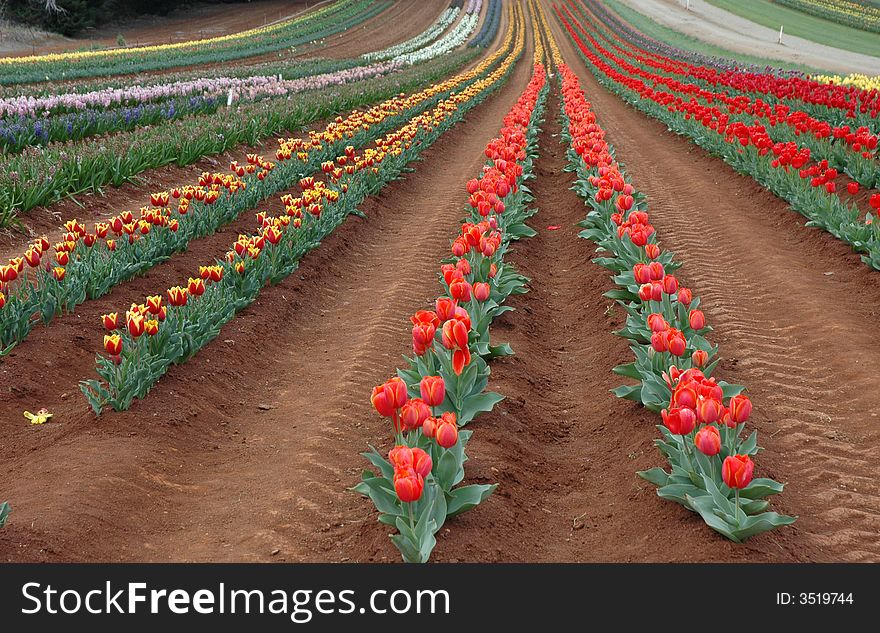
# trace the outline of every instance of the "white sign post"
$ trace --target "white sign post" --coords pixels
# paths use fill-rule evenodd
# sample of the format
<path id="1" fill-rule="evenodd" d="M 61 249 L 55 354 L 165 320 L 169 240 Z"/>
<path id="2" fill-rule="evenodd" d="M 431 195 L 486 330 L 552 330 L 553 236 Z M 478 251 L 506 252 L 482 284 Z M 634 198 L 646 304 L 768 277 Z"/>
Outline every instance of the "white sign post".
<path id="1" fill-rule="evenodd" d="M 782 44 L 783 40 L 783 25 L 781 25 L 780 28 L 778 40 L 778 44 Z"/>

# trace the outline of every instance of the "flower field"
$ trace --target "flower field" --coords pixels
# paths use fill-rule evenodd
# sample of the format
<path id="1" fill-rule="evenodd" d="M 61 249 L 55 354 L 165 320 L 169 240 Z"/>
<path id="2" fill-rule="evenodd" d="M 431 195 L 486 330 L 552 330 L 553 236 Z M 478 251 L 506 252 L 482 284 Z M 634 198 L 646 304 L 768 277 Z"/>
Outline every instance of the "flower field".
<path id="1" fill-rule="evenodd" d="M 597 0 L 470 0 L 445 2 L 335 0 L 257 29 L 192 42 L 0 58 L 0 382 L 4 395 L 0 409 L 0 558 L 10 561 L 707 562 L 856 562 L 880 560 L 880 491 L 874 475 L 880 353 L 873 326 L 880 309 L 880 95 L 870 82 L 750 66 L 673 47 L 644 36 Z M 813 11 L 835 11 L 848 3 L 812 3 Z"/>

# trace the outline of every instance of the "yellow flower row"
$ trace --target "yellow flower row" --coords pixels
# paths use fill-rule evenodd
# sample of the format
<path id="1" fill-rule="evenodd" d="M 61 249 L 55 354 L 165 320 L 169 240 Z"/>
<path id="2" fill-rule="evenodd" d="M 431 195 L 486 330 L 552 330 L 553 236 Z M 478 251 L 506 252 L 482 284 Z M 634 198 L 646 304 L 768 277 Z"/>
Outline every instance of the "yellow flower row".
<path id="1" fill-rule="evenodd" d="M 852 73 L 844 77 L 837 75 L 812 75 L 811 79 L 820 83 L 831 84 L 846 86 L 852 86 L 869 91 L 875 89 L 880 90 L 880 75 L 874 76 L 869 76 L 857 73 Z"/>
<path id="2" fill-rule="evenodd" d="M 191 47 L 218 44 L 268 34 L 294 25 L 305 20 L 320 16 L 337 7 L 334 2 L 320 9 L 272 25 L 255 28 L 235 33 L 199 40 L 192 40 L 166 44 L 136 47 L 126 47 L 106 50 L 57 53 L 19 57 L 6 57 L 0 58 L 0 64 L 13 65 L 32 63 L 47 63 L 63 61 L 75 61 L 92 58 L 103 57 L 116 57 L 134 54 L 173 50 Z"/>
<path id="3" fill-rule="evenodd" d="M 547 44 L 550 50 L 550 56 L 555 66 L 558 67 L 564 62 L 554 37 L 551 31 L 543 9 L 540 4 L 535 0 L 530 0 L 530 6 L 533 1 L 536 10 L 537 18 L 536 23 L 540 23 L 540 29 L 547 41 Z M 536 30 L 537 33 L 537 25 Z"/>

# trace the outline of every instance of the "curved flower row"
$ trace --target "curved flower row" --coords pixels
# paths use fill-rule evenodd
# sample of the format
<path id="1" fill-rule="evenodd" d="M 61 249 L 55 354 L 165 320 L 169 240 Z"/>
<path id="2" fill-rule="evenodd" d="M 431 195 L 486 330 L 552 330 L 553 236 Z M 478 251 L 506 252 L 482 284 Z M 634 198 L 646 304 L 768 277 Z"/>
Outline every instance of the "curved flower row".
<path id="1" fill-rule="evenodd" d="M 326 181 L 309 176 L 299 180 L 301 196 L 283 195 L 286 214 L 275 218 L 258 212 L 259 229 L 252 236 L 242 235 L 231 247 L 224 260 L 200 268 L 199 275 L 167 291 L 167 304 L 160 293 L 146 298 L 145 303 L 132 305 L 120 319 L 120 313 L 107 314 L 103 325 L 111 332 L 104 340 L 106 356 L 97 356 L 97 371 L 102 380 L 83 381 L 82 390 L 96 414 L 108 405 L 117 410 L 127 409 L 135 398 L 143 398 L 173 363 L 185 362 L 218 335 L 221 326 L 233 318 L 238 311 L 253 302 L 266 283 L 277 283 L 295 270 L 301 257 L 314 248 L 351 213 L 357 213 L 357 204 L 392 180 L 427 147 L 506 81 L 523 47 L 521 25 L 513 42 L 513 21 L 503 47 L 475 69 L 415 95 L 395 101 L 396 106 L 423 101 L 435 94 L 441 98 L 432 110 L 414 115 L 402 126 L 375 141 L 375 145 L 358 154 L 356 148 L 349 145 L 334 158 L 320 165 Z M 326 142 L 344 142 L 365 124 L 378 124 L 382 119 L 381 107 L 340 122 L 324 138 L 319 134 L 306 142 L 297 138 L 282 143 L 275 157 L 287 160 Z"/>
<path id="2" fill-rule="evenodd" d="M 394 61 L 409 64 L 414 64 L 429 60 L 449 52 L 465 43 L 475 29 L 480 17 L 480 11 L 483 0 L 470 0 L 464 16 L 455 27 L 446 35 L 432 44 L 419 50 L 394 57 Z"/>
<path id="3" fill-rule="evenodd" d="M 557 9 L 557 16 L 582 54 L 583 58 L 600 83 L 645 113 L 666 123 L 670 129 L 690 139 L 711 153 L 721 157 L 738 171 L 748 174 L 810 219 L 809 225 L 819 226 L 864 254 L 862 261 L 876 269 L 880 269 L 880 223 L 874 222 L 874 215 L 870 211 L 863 217 L 857 203 L 843 201 L 840 194 L 854 195 L 859 193 L 858 185 L 850 182 L 838 190 L 836 180 L 841 175 L 827 160 L 813 161 L 809 149 L 794 142 L 774 142 L 763 125 L 759 123 L 748 125 L 739 121 L 731 122 L 717 109 L 658 90 L 643 80 L 618 71 L 605 60 L 602 48 L 570 13 L 565 14 Z M 880 193 L 869 194 L 869 205 L 876 210 L 880 207 Z M 577 33 L 586 33 L 588 44 Z M 870 158 L 871 169 L 877 161 Z"/>
<path id="4" fill-rule="evenodd" d="M 92 99 L 77 99 L 88 95 L 75 95 L 76 99 L 67 102 L 74 111 L 50 116 L 35 116 L 0 119 L 0 146 L 9 151 L 18 151 L 30 145 L 45 145 L 51 142 L 64 142 L 98 134 L 121 131 L 180 117 L 215 112 L 220 106 L 242 101 L 251 102 L 267 98 L 287 97 L 309 90 L 319 90 L 381 76 L 403 68 L 402 62 L 388 61 L 365 66 L 357 66 L 333 72 L 285 80 L 275 77 L 259 76 L 241 79 L 200 80 L 175 87 L 158 85 L 156 91 L 147 89 L 141 94 L 146 100 L 135 106 L 108 109 L 104 106 L 82 110 L 77 109 L 80 104 L 87 103 Z M 112 99 L 126 101 L 136 93 L 130 90 L 120 90 Z M 168 101 L 166 97 L 177 93 L 182 97 Z M 152 99 L 160 99 L 161 103 L 153 103 Z M 52 105 L 50 96 L 46 105 Z M 105 95 L 101 100 L 110 100 Z"/>
<path id="5" fill-rule="evenodd" d="M 361 56 L 364 60 L 375 61 L 389 59 L 403 54 L 410 53 L 432 42 L 454 22 L 461 11 L 461 7 L 453 6 L 446 9 L 437 20 L 424 31 L 409 40 L 396 44 L 380 51 L 370 52 Z"/>
<path id="6" fill-rule="evenodd" d="M 521 184 L 531 175 L 531 163 L 547 88 L 545 65 L 536 62 L 531 82 L 505 118 L 501 134 L 486 145 L 487 162 L 479 178 L 467 182 L 471 214 L 452 243 L 452 258 L 439 269 L 443 292 L 431 310 L 421 310 L 411 317 L 413 356 L 407 360 L 410 366 L 372 390 L 371 401 L 379 415 L 390 420 L 395 445 L 385 458 L 375 447 L 363 454 L 377 470 L 364 472 L 355 490 L 371 499 L 379 511 L 379 521 L 397 528 L 398 534 L 390 536 L 405 562 L 427 562 L 436 543 L 435 535 L 448 519 L 475 507 L 490 495 L 497 484 L 460 485 L 465 476 L 466 446 L 473 432 L 462 428 L 479 413 L 490 411 L 503 396 L 486 391 L 490 370 L 486 361 L 495 356 L 513 353 L 507 345 L 495 347 L 489 344 L 489 326 L 494 318 L 509 309 L 501 305 L 509 295 L 525 292 L 526 280 L 503 261 L 510 241 L 535 234 L 523 221 L 535 211 L 527 208 L 531 198 Z"/>
<path id="7" fill-rule="evenodd" d="M 49 240 L 39 239 L 6 266 L 0 266 L 0 357 L 26 337 L 36 323 L 38 314 L 44 324 L 88 299 L 102 296 L 118 283 L 145 271 L 174 253 L 185 250 L 191 240 L 211 233 L 263 199 L 289 187 L 291 183 L 316 171 L 322 163 L 337 157 L 348 144 L 361 145 L 398 125 L 402 116 L 411 116 L 428 108 L 447 94 L 475 81 L 499 62 L 504 52 L 510 49 L 512 39 L 509 34 L 501 49 L 472 70 L 433 84 L 409 96 L 395 96 L 364 111 L 355 111 L 346 118 L 338 117 L 322 131 L 310 132 L 306 138 L 281 140 L 274 164 L 249 154 L 247 165 L 231 164 L 234 180 L 223 174 L 203 174 L 197 186 L 153 194 L 150 206 L 142 207 L 138 214 L 124 212 L 96 224 L 93 232 L 73 218 L 64 225 L 68 232 L 51 254 Z M 200 191 L 209 186 L 214 192 Z"/>
<path id="8" fill-rule="evenodd" d="M 480 31 L 472 38 L 468 44 L 469 47 L 477 47 L 475 46 L 485 47 L 489 46 L 494 39 L 500 25 L 502 6 L 501 0 L 489 0 L 486 17 Z"/>
<path id="9" fill-rule="evenodd" d="M 878 146 L 878 137 L 869 127 L 850 125 L 850 121 L 840 122 L 840 114 L 818 118 L 788 100 L 784 103 L 759 96 L 754 98 L 742 92 L 726 88 L 721 92 L 715 91 L 712 85 L 703 80 L 684 81 L 679 78 L 687 77 L 687 68 L 673 60 L 657 55 L 651 55 L 630 43 L 605 33 L 595 24 L 586 38 L 594 50 L 608 61 L 609 67 L 631 77 L 630 83 L 634 89 L 652 91 L 663 96 L 658 87 L 662 85 L 675 96 L 673 103 L 677 109 L 686 110 L 701 119 L 707 116 L 711 117 L 707 123 L 717 124 L 723 127 L 731 123 L 760 126 L 764 134 L 776 142 L 798 143 L 800 147 L 810 149 L 817 160 L 827 160 L 840 170 L 844 170 L 862 185 L 870 187 L 880 182 L 880 168 L 875 160 Z M 639 85 L 637 77 L 645 80 Z"/>
<path id="10" fill-rule="evenodd" d="M 717 348 L 703 336 L 710 331 L 698 298 L 671 273 L 679 266 L 668 252 L 661 250 L 643 198 L 616 161 L 575 74 L 564 64 L 560 66 L 568 160 L 578 176 L 575 189 L 590 208 L 580 236 L 595 242 L 608 256 L 594 260 L 615 273 L 614 280 L 620 288 L 605 295 L 620 302 L 628 314 L 625 327 L 616 333 L 631 340 L 636 362 L 615 368 L 615 372 L 640 382 L 636 385 L 619 387 L 614 393 L 661 413 L 663 424 L 658 426 L 664 438 L 655 443 L 669 461 L 671 471 L 655 468 L 638 474 L 658 486 L 658 496 L 678 502 L 701 515 L 708 525 L 734 542 L 796 520 L 767 510 L 765 496 L 780 493 L 784 486 L 768 478 L 753 479 L 754 456 L 759 450 L 756 431 L 745 438 L 741 436 L 753 406 L 741 386 L 728 384 L 711 376 L 718 362 Z"/>
<path id="11" fill-rule="evenodd" d="M 275 24 L 222 36 L 167 44 L 17 57 L 0 57 L 0 84 L 62 80 L 69 78 L 129 73 L 202 63 L 234 60 L 306 44 L 350 28 L 386 10 L 392 3 L 387 0 L 372 2 L 368 0 L 342 0 Z"/>
<path id="12" fill-rule="evenodd" d="M 880 112 L 880 93 L 874 90 L 863 90 L 855 86 L 832 85 L 816 81 L 800 73 L 784 73 L 771 69 L 766 70 L 743 68 L 734 63 L 726 67 L 711 67 L 682 60 L 672 60 L 667 55 L 640 50 L 640 54 L 646 61 L 652 59 L 664 64 L 675 63 L 678 73 L 692 80 L 704 82 L 709 86 L 725 88 L 808 109 L 813 116 L 836 124 L 847 118 L 856 126 L 865 125 L 876 129 Z M 595 0 L 579 0 L 583 4 L 590 5 L 590 13 L 602 19 L 608 15 Z M 592 22 L 589 15 L 573 0 L 569 0 L 568 7 L 582 15 L 582 22 Z M 615 34 L 618 44 L 625 48 L 629 47 L 627 39 L 631 30 L 624 36 Z"/>

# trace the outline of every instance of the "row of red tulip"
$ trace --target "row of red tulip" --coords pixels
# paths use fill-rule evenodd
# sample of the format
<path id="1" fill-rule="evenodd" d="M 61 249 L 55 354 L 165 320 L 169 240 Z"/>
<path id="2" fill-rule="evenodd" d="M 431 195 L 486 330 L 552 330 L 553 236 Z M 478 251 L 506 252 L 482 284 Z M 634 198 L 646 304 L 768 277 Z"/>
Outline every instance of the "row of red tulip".
<path id="1" fill-rule="evenodd" d="M 593 241 L 612 256 L 594 260 L 616 273 L 613 279 L 621 288 L 606 295 L 619 301 L 627 313 L 626 325 L 616 333 L 630 339 L 637 360 L 614 371 L 638 381 L 636 385 L 620 387 L 614 392 L 620 397 L 634 400 L 661 414 L 663 439 L 656 443 L 671 465 L 670 473 L 658 467 L 639 474 L 658 486 L 658 495 L 678 502 L 701 515 L 709 526 L 736 542 L 795 519 L 764 511 L 768 504 L 762 497 L 782 492 L 782 485 L 769 479 L 753 479 L 754 464 L 752 457 L 758 452 L 756 432 L 744 439 L 740 436 L 753 408 L 749 399 L 741 393 L 743 388 L 711 377 L 718 361 L 716 348 L 703 336 L 710 331 L 698 298 L 671 273 L 679 266 L 670 252 L 661 250 L 643 198 L 617 162 L 574 72 L 563 63 L 560 67 L 569 161 L 578 178 L 575 189 L 590 208 L 581 236 Z"/>
<path id="2" fill-rule="evenodd" d="M 719 108 L 705 105 L 654 88 L 654 83 L 620 71 L 616 65 L 609 63 L 606 50 L 591 35 L 592 29 L 576 21 L 573 16 L 558 10 L 557 16 L 582 54 L 584 59 L 601 83 L 642 111 L 665 122 L 672 130 L 691 139 L 706 150 L 721 157 L 738 171 L 744 172 L 790 203 L 791 207 L 809 218 L 811 226 L 819 226 L 863 253 L 862 260 L 880 270 L 880 224 L 874 222 L 874 216 L 870 211 L 863 217 L 857 204 L 844 201 L 838 194 L 845 190 L 851 195 L 859 192 L 856 183 L 850 182 L 838 191 L 837 183 L 843 176 L 825 160 L 811 163 L 811 150 L 796 142 L 774 142 L 762 123 L 730 122 Z M 880 194 L 875 193 L 868 198 L 870 206 L 876 210 L 880 205 Z M 869 162 L 873 166 L 877 161 L 872 158 Z"/>
<path id="3" fill-rule="evenodd" d="M 747 125 L 759 129 L 768 146 L 786 143 L 815 155 L 817 160 L 831 161 L 841 170 L 846 169 L 852 177 L 864 186 L 873 187 L 880 179 L 880 169 L 875 161 L 879 138 L 865 125 L 854 130 L 848 125 L 832 125 L 801 110 L 779 102 L 773 104 L 742 94 L 731 96 L 726 92 L 715 92 L 700 84 L 679 80 L 687 74 L 678 68 L 681 63 L 665 58 L 655 62 L 647 52 L 613 36 L 603 35 L 598 23 L 581 22 L 566 8 L 566 18 L 583 32 L 586 39 L 602 59 L 606 70 L 629 87 L 670 108 L 685 112 L 708 128 L 722 134 L 730 134 L 730 127 Z M 607 40 L 617 53 L 602 44 L 601 39 Z"/>
<path id="4" fill-rule="evenodd" d="M 114 329 L 104 339 L 104 349 L 110 357 L 97 356 L 97 370 L 101 380 L 84 381 L 80 387 L 96 414 L 108 405 L 118 410 L 128 409 L 134 398 L 143 398 L 173 363 L 185 362 L 219 334 L 220 327 L 234 317 L 235 313 L 253 301 L 266 283 L 278 283 L 297 268 L 299 260 L 347 217 L 364 198 L 380 189 L 456 121 L 461 112 L 469 110 L 500 86 L 509 75 L 523 47 L 522 36 L 500 50 L 512 53 L 495 67 L 502 54 L 496 54 L 465 75 L 432 88 L 425 92 L 448 96 L 429 111 L 413 116 L 403 125 L 375 141 L 375 146 L 359 151 L 348 145 L 343 154 L 321 165 L 325 180 L 309 176 L 299 180 L 300 196 L 289 194 L 280 197 L 286 212 L 276 218 L 262 212 L 256 213 L 259 226 L 253 235 L 239 235 L 222 260 L 200 267 L 200 274 L 168 290 L 166 306 L 160 293 L 146 298 L 143 304 L 133 304 L 126 312 L 124 331 L 117 313 L 105 315 L 104 324 Z M 384 118 L 379 111 L 353 114 L 347 121 L 338 121 L 330 134 L 340 140 L 353 137 L 356 129 L 370 123 L 377 126 Z M 299 141 L 284 142 L 278 152 L 294 153 L 302 149 Z M 396 103 L 424 100 L 421 94 L 395 99 Z M 477 78 L 469 83 L 462 77 Z"/>
<path id="5" fill-rule="evenodd" d="M 379 472 L 365 471 L 355 490 L 372 499 L 380 513 L 379 521 L 396 527 L 399 533 L 391 537 L 406 562 L 427 562 L 436 542 L 435 535 L 447 519 L 474 507 L 490 496 L 496 485 L 459 485 L 464 478 L 465 449 L 472 432 L 461 428 L 481 412 L 490 411 L 502 396 L 485 390 L 490 372 L 487 361 L 494 356 L 512 353 L 508 346 L 489 345 L 489 326 L 493 318 L 507 310 L 502 304 L 509 295 L 525 291 L 525 280 L 503 259 L 510 241 L 535 234 L 523 221 L 534 212 L 526 207 L 531 198 L 521 183 L 531 176 L 531 157 L 547 91 L 544 63 L 535 63 L 532 80 L 504 120 L 500 135 L 488 143 L 485 151 L 488 161 L 479 177 L 466 183 L 470 215 L 451 245 L 452 260 L 440 267 L 444 295 L 437 299 L 432 310 L 421 310 L 411 317 L 413 355 L 408 368 L 372 390 L 371 401 L 379 415 L 390 419 L 395 444 L 386 458 L 375 449 L 363 454 Z"/>

